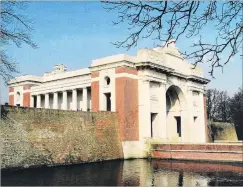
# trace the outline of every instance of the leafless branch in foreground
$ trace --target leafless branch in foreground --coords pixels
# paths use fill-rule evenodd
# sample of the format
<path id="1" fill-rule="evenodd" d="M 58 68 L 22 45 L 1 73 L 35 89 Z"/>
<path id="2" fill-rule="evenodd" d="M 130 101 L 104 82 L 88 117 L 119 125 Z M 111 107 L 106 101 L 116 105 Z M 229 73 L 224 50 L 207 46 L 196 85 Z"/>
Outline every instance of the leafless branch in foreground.
<path id="1" fill-rule="evenodd" d="M 4 46 L 14 43 L 13 44 L 20 48 L 22 44 L 26 44 L 32 47 L 33 48 L 37 48 L 37 45 L 33 42 L 31 38 L 31 34 L 32 28 L 30 27 L 31 23 L 31 20 L 27 19 L 25 16 L 18 14 L 18 10 L 25 9 L 25 3 L 23 2 L 7 1 L 1 1 L 0 4 L 0 13 L 1 19 L 0 26 L 1 24 L 0 35 L 1 46 L 0 53 L 0 75 L 3 79 L 6 84 L 10 78 L 13 78 L 13 73 L 18 73 L 17 64 L 8 56 L 6 48 L 4 51 Z"/>
<path id="2" fill-rule="evenodd" d="M 188 53 L 184 52 L 183 54 L 186 58 L 194 60 L 195 67 L 199 63 L 204 63 L 205 58 L 207 63 L 210 63 L 211 69 L 210 74 L 213 78 L 214 67 L 221 67 L 229 62 L 233 56 L 242 51 L 240 48 L 243 41 L 243 1 L 227 1 L 223 2 L 211 1 L 207 2 L 195 1 L 156 1 L 152 2 L 136 1 L 102 1 L 104 4 L 104 8 L 108 11 L 113 11 L 117 12 L 118 20 L 114 22 L 114 25 L 125 23 L 127 23 L 130 33 L 125 40 L 114 43 L 115 46 L 120 47 L 124 47 L 128 49 L 137 45 L 138 41 L 144 38 L 150 38 L 161 43 L 167 43 L 171 39 L 179 40 L 183 35 L 189 38 L 197 36 L 200 36 L 200 40 L 192 45 L 192 51 Z M 202 29 L 207 26 L 213 24 L 218 33 L 217 38 L 213 41 L 203 42 L 201 38 L 205 34 L 211 34 L 209 33 L 201 33 Z M 223 54 L 225 58 L 221 58 Z"/>

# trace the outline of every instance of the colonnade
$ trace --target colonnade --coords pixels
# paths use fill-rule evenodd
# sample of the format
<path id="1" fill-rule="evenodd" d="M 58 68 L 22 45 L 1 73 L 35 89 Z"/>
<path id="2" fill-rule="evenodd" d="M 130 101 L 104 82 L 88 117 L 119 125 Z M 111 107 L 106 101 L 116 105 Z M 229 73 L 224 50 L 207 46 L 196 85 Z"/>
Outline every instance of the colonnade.
<path id="1" fill-rule="evenodd" d="M 88 91 L 87 87 L 84 87 L 84 88 L 60 91 L 46 93 L 40 94 L 32 94 L 31 96 L 30 107 L 43 108 L 59 109 L 66 110 L 78 110 L 87 111 L 88 109 L 88 101 L 89 103 L 88 96 Z M 82 89 L 82 106 L 78 106 L 78 96 L 78 91 L 81 91 Z M 44 106 L 43 103 L 43 95 L 44 97 Z M 35 102 L 35 98 L 36 96 L 36 100 Z M 70 102 L 69 100 L 71 100 L 71 104 Z M 71 97 L 69 96 L 70 94 L 71 96 Z M 49 98 L 52 97 L 52 99 Z M 61 97 L 59 96 L 62 95 Z M 51 103 L 49 102 L 52 101 Z"/>

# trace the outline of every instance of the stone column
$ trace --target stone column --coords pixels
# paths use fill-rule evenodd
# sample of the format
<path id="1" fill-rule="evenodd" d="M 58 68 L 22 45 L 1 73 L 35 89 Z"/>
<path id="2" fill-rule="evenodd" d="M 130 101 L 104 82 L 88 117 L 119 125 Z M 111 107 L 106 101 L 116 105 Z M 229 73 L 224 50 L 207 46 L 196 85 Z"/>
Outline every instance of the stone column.
<path id="1" fill-rule="evenodd" d="M 63 100 L 62 104 L 62 108 L 63 110 L 67 110 L 67 91 L 63 91 L 63 98 L 62 102 Z"/>
<path id="2" fill-rule="evenodd" d="M 73 89 L 72 92 L 72 108 L 75 112 L 77 109 L 77 89 Z"/>
<path id="3" fill-rule="evenodd" d="M 30 100 L 30 107 L 34 107 L 34 95 L 31 95 Z"/>
<path id="4" fill-rule="evenodd" d="M 158 127 L 159 134 L 159 138 L 161 138 L 166 139 L 167 137 L 167 127 L 166 120 L 167 122 L 166 115 L 166 85 L 162 83 L 161 82 L 159 89 L 159 129 Z"/>
<path id="5" fill-rule="evenodd" d="M 87 98 L 87 88 L 85 88 L 87 87 L 83 88 L 83 105 L 82 109 L 83 111 L 87 111 L 87 101 L 88 103 Z"/>
<path id="6" fill-rule="evenodd" d="M 37 95 L 37 108 L 41 108 L 41 95 Z"/>
<path id="7" fill-rule="evenodd" d="M 47 110 L 50 106 L 49 105 L 49 93 L 46 93 L 45 96 L 45 107 Z"/>
<path id="8" fill-rule="evenodd" d="M 54 92 L 53 97 L 53 109 L 58 109 L 58 92 Z"/>

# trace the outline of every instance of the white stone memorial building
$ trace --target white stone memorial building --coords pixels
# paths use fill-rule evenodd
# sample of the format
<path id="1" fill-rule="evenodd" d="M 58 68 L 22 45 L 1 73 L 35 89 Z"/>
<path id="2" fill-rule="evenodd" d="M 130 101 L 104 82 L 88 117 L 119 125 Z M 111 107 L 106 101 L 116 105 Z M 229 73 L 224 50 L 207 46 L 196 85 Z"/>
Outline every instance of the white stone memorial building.
<path id="1" fill-rule="evenodd" d="M 46 73 L 42 76 L 26 75 L 15 78 L 8 83 L 9 89 L 9 104 L 17 106 L 43 108 L 64 110 L 85 111 L 108 111 L 117 112 L 124 149 L 134 147 L 141 148 L 139 154 L 143 155 L 142 151 L 147 138 L 157 139 L 169 142 L 194 142 L 202 143 L 206 142 L 205 100 L 204 95 L 205 85 L 210 81 L 204 78 L 202 69 L 200 67 L 192 68 L 195 67 L 184 59 L 175 45 L 173 40 L 165 46 L 151 49 L 139 49 L 136 56 L 130 56 L 125 54 L 121 54 L 93 60 L 90 67 L 73 71 L 68 71 L 64 64 L 55 65 L 53 72 Z"/>

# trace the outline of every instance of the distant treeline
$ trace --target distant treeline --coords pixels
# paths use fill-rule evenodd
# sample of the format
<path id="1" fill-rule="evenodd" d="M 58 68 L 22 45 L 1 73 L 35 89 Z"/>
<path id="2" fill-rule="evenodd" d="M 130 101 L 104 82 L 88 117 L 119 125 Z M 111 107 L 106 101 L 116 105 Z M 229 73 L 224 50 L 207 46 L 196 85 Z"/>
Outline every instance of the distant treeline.
<path id="1" fill-rule="evenodd" d="M 238 88 L 240 89 L 231 97 L 228 95 L 227 91 L 220 91 L 216 89 L 209 89 L 206 91 L 207 103 L 207 116 L 208 120 L 212 121 L 221 122 L 229 122 L 234 123 L 237 133 L 239 139 L 243 139 L 243 92 L 242 88 Z"/>

